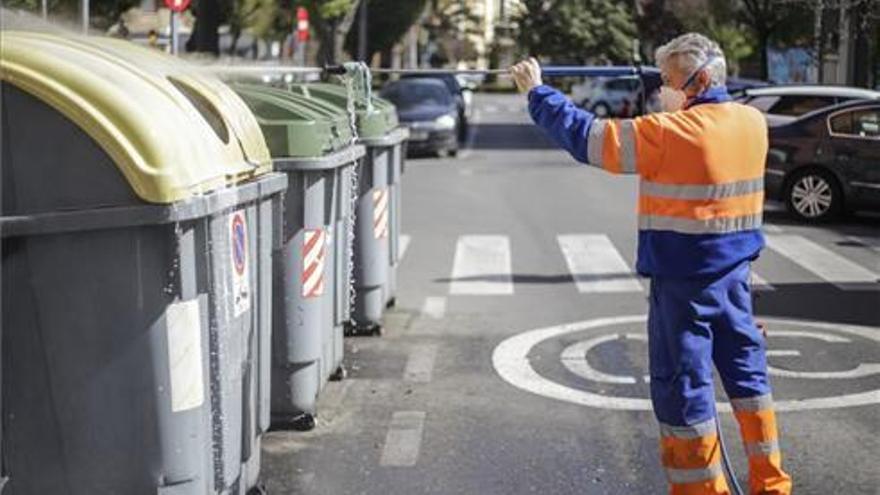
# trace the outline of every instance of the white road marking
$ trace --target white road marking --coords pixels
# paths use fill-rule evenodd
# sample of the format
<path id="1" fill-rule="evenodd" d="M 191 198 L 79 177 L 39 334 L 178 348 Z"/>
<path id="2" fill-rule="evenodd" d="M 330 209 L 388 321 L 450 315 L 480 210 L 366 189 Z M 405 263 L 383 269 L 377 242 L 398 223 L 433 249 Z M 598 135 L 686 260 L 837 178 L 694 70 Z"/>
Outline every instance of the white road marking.
<path id="1" fill-rule="evenodd" d="M 835 285 L 844 290 L 855 288 L 864 288 L 864 284 L 877 284 L 879 275 L 799 235 L 772 235 L 767 237 L 768 246 L 776 252 L 786 257 L 806 270 Z"/>
<path id="2" fill-rule="evenodd" d="M 600 331 L 617 325 L 638 324 L 644 325 L 647 318 L 643 315 L 633 315 L 601 318 L 559 325 L 528 331 L 509 338 L 499 344 L 493 352 L 492 361 L 497 373 L 510 384 L 523 390 L 545 397 L 566 402 L 603 409 L 651 411 L 651 402 L 648 398 L 610 396 L 566 386 L 548 379 L 537 373 L 530 363 L 529 354 L 534 347 L 547 340 L 575 333 Z M 880 404 L 880 388 L 864 392 L 832 396 L 775 401 L 776 411 L 791 411 L 833 409 Z M 880 344 L 880 336 L 874 328 L 844 324 L 769 318 L 763 318 L 767 324 L 797 325 L 807 328 L 853 335 Z M 717 410 L 731 412 L 730 403 L 720 403 Z M 807 331 L 794 331 L 790 334 L 812 333 Z"/>
<path id="3" fill-rule="evenodd" d="M 812 379 L 852 379 L 865 377 L 880 373 L 880 363 L 859 363 L 855 368 L 848 370 L 829 372 L 803 371 L 798 371 L 783 369 L 768 365 L 768 372 L 775 376 L 789 378 Z"/>
<path id="4" fill-rule="evenodd" d="M 784 231 L 783 230 L 780 226 L 776 225 L 768 224 L 764 224 L 762 228 L 765 233 L 781 233 Z"/>
<path id="5" fill-rule="evenodd" d="M 422 439 L 426 413 L 421 411 L 398 411 L 393 414 L 380 461 L 380 466 L 399 467 L 414 466 L 418 459 Z"/>
<path id="6" fill-rule="evenodd" d="M 774 291 L 775 287 L 762 277 L 755 272 L 751 270 L 750 277 L 750 283 L 754 290 L 770 291 Z"/>
<path id="7" fill-rule="evenodd" d="M 413 347 L 407 361 L 404 373 L 404 380 L 409 382 L 424 383 L 430 382 L 432 378 L 432 374 L 437 353 L 437 345 L 433 344 L 426 344 Z"/>
<path id="8" fill-rule="evenodd" d="M 505 236 L 493 235 L 471 235 L 459 237 L 456 248 L 450 286 L 450 294 L 459 295 L 510 295 L 514 293 L 509 237 Z"/>
<path id="9" fill-rule="evenodd" d="M 792 350 L 780 349 L 778 350 L 767 350 L 765 354 L 769 357 L 794 357 L 802 355 L 798 350 Z"/>
<path id="10" fill-rule="evenodd" d="M 621 334 L 610 334 L 589 339 L 572 345 L 564 349 L 560 357 L 563 364 L 568 370 L 577 375 L 588 380 L 602 383 L 623 384 L 636 384 L 635 378 L 627 376 L 621 376 L 608 374 L 594 369 L 589 363 L 586 357 L 587 353 L 593 348 L 604 343 L 614 341 L 620 339 Z"/>
<path id="11" fill-rule="evenodd" d="M 441 319 L 444 317 L 446 309 L 446 303 L 447 299 L 444 297 L 431 296 L 426 298 L 422 308 L 421 314 L 434 319 Z"/>
<path id="12" fill-rule="evenodd" d="M 411 235 L 401 234 L 399 241 L 399 250 L 400 252 L 399 257 L 402 261 L 406 253 L 411 241 Z"/>
<path id="13" fill-rule="evenodd" d="M 606 235 L 598 234 L 573 235 L 560 235 L 557 239 L 569 269 L 575 281 L 579 292 L 584 293 L 607 292 L 638 292 L 644 290 L 626 262 Z"/>

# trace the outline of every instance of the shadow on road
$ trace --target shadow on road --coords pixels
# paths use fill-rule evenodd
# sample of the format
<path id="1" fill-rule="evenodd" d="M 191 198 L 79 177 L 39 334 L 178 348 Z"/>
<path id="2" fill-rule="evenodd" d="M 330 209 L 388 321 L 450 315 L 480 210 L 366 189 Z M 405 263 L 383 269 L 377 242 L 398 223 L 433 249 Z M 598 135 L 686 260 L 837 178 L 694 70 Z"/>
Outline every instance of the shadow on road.
<path id="1" fill-rule="evenodd" d="M 880 333 L 880 279 L 875 283 L 863 283 L 845 290 L 828 283 L 774 284 L 773 290 L 753 290 L 755 315 L 771 316 L 878 327 Z M 455 282 L 513 283 L 521 285 L 570 284 L 576 280 L 571 274 L 515 274 L 511 276 L 503 274 L 490 274 L 478 276 L 434 279 L 435 283 L 445 284 Z M 578 277 L 580 281 L 630 280 L 633 276 L 630 272 Z M 646 288 L 650 282 L 644 281 Z"/>
<path id="2" fill-rule="evenodd" d="M 476 137 L 472 147 L 476 150 L 514 150 L 521 149 L 525 150 L 554 149 L 559 148 L 538 128 L 530 123 L 482 123 L 475 125 Z"/>
<path id="3" fill-rule="evenodd" d="M 867 326 L 880 328 L 880 282 L 873 284 L 862 284 L 865 288 L 856 288 L 845 291 L 832 285 L 823 283 L 803 284 L 774 284 L 775 291 L 756 291 L 754 298 L 754 310 L 756 315 L 765 316 L 783 317 Z"/>
<path id="4" fill-rule="evenodd" d="M 546 284 L 553 284 L 574 283 L 575 279 L 571 274 L 550 275 L 538 274 L 515 274 L 511 275 L 501 274 L 490 274 L 486 275 L 452 278 L 444 278 L 434 279 L 434 283 L 471 282 L 509 283 L 533 285 Z M 614 274 L 592 275 L 577 276 L 577 280 L 586 282 L 593 281 L 622 280 L 634 278 L 632 273 L 612 273 Z"/>
<path id="5" fill-rule="evenodd" d="M 829 223 L 821 224 L 821 229 L 827 229 L 842 235 L 850 235 L 868 238 L 880 238 L 880 215 L 874 212 L 857 212 L 846 215 L 842 219 Z M 784 227 L 806 227 L 811 226 L 792 218 L 785 210 L 765 210 L 764 215 L 765 222 Z M 864 247 L 851 241 L 842 241 L 837 244 L 844 246 Z"/>

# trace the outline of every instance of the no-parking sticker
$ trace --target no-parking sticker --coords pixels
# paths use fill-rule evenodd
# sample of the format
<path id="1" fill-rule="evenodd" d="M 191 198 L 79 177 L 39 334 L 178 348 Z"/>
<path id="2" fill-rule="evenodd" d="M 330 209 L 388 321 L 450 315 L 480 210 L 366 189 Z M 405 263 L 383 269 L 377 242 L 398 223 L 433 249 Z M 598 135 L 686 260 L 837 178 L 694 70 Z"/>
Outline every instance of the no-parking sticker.
<path id="1" fill-rule="evenodd" d="M 231 252 L 232 276 L 233 317 L 238 317 L 250 309 L 250 296 L 247 228 L 244 212 L 238 211 L 229 216 L 229 227 Z"/>

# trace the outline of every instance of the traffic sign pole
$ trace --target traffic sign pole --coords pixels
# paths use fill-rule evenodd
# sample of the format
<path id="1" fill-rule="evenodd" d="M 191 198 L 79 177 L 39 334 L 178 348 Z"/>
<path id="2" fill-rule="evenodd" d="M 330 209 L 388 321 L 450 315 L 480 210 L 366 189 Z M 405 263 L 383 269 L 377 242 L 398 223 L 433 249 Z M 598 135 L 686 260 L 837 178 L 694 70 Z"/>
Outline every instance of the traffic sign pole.
<path id="1" fill-rule="evenodd" d="M 172 9 L 170 16 L 170 39 L 171 55 L 177 55 L 179 51 L 178 42 L 178 14 Z"/>

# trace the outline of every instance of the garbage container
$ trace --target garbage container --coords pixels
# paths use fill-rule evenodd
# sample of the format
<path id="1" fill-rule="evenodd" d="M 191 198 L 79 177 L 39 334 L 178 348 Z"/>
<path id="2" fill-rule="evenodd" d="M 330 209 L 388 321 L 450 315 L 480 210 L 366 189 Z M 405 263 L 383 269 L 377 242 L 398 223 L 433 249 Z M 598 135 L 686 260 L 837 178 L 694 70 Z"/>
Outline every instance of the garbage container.
<path id="1" fill-rule="evenodd" d="M 343 323 L 349 320 L 350 306 L 351 183 L 354 166 L 364 154 L 363 146 L 354 145 L 349 117 L 346 112 L 324 102 L 312 100 L 277 88 L 247 84 L 233 84 L 234 88 L 254 112 L 264 132 L 276 169 L 287 174 L 288 191 L 283 203 L 283 224 L 280 252 L 275 256 L 274 359 L 272 410 L 276 423 L 302 430 L 313 428 L 317 397 L 328 379 L 343 376 Z"/>
<path id="2" fill-rule="evenodd" d="M 268 428 L 268 409 L 261 404 L 267 388 L 271 304 L 271 253 L 280 195 L 286 186 L 283 175 L 271 173 L 271 161 L 258 125 L 241 100 L 219 81 L 188 73 L 171 58 L 118 41 L 2 31 L 0 42 L 2 113 L 2 260 L 4 441 L 10 481 L 4 494 L 69 493 L 242 494 L 257 486 L 260 433 Z"/>
<path id="3" fill-rule="evenodd" d="M 359 176 L 359 191 L 356 221 L 355 250 L 355 287 L 357 291 L 351 333 L 377 333 L 381 331 L 381 317 L 385 307 L 395 304 L 397 287 L 397 271 L 400 260 L 401 192 L 401 179 L 405 154 L 403 147 L 409 131 L 399 126 L 395 107 L 388 101 L 370 96 L 370 106 L 364 103 L 365 96 L 355 94 L 358 142 L 366 146 L 367 151 Z M 292 91 L 316 99 L 326 101 L 342 109 L 348 109 L 348 90 L 345 86 L 323 83 L 291 85 Z"/>

